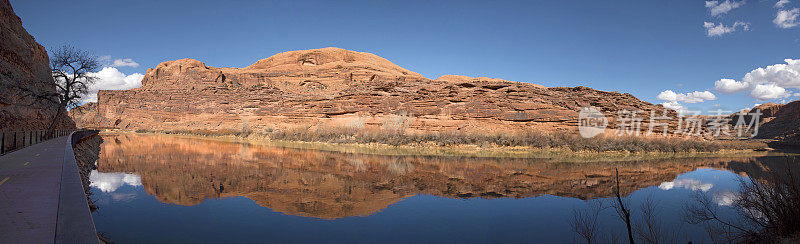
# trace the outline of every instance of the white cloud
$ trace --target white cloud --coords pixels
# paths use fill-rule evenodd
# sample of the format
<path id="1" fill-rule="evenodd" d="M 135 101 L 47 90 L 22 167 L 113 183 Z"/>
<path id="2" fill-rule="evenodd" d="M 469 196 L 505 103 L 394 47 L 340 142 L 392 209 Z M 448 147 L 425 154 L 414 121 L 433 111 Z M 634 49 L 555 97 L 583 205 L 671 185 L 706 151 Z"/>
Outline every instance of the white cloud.
<path id="1" fill-rule="evenodd" d="M 111 66 L 116 67 L 138 67 L 139 65 L 138 63 L 129 58 L 125 58 L 123 59 L 118 59 L 114 60 Z"/>
<path id="2" fill-rule="evenodd" d="M 98 62 L 99 60 L 102 64 L 106 65 L 104 64 L 109 64 L 111 60 L 111 56 L 109 55 L 106 55 L 98 57 Z"/>
<path id="3" fill-rule="evenodd" d="M 698 180 L 694 179 L 680 179 L 670 182 L 664 182 L 660 184 L 658 188 L 664 190 L 670 190 L 674 188 L 682 188 L 689 189 L 695 191 L 699 190 L 705 192 L 711 189 L 714 185 L 710 183 L 704 183 Z"/>
<path id="4" fill-rule="evenodd" d="M 750 92 L 750 96 L 761 100 L 770 100 L 789 97 L 791 94 L 791 92 L 782 87 L 769 83 L 771 84 L 760 84 L 756 85 L 752 91 Z"/>
<path id="5" fill-rule="evenodd" d="M 793 91 L 787 90 L 793 88 L 795 89 L 800 88 L 800 59 L 785 59 L 786 64 L 777 64 L 755 69 L 747 73 L 741 81 L 737 81 L 730 79 L 721 79 L 715 82 L 716 90 L 725 93 L 733 93 L 746 91 L 750 91 L 749 95 L 760 100 L 768 100 L 784 98 L 790 97 Z"/>
<path id="6" fill-rule="evenodd" d="M 742 1 L 738 1 L 740 2 L 735 1 L 725 0 L 724 2 L 714 1 L 706 1 L 705 3 L 705 7 L 709 8 L 711 15 L 712 16 L 716 16 L 727 13 L 728 12 L 734 9 L 742 6 L 746 2 Z"/>
<path id="7" fill-rule="evenodd" d="M 674 92 L 670 90 L 667 90 L 663 91 L 659 94 L 657 96 L 658 99 L 668 101 L 677 101 L 677 94 Z"/>
<path id="8" fill-rule="evenodd" d="M 776 8 L 781 8 L 783 7 L 791 1 L 788 0 L 780 0 L 773 6 Z"/>
<path id="9" fill-rule="evenodd" d="M 95 73 L 89 73 L 90 76 L 96 77 L 95 83 L 89 86 L 89 94 L 85 95 L 82 99 L 83 102 L 97 102 L 97 92 L 100 90 L 125 90 L 140 87 L 144 75 L 139 73 L 135 73 L 128 75 L 126 75 L 115 68 L 111 67 L 104 67 L 103 69 Z"/>
<path id="10" fill-rule="evenodd" d="M 716 24 L 712 22 L 704 22 L 703 26 L 706 30 L 708 37 L 720 36 L 725 34 L 735 32 L 740 26 L 742 30 L 747 31 L 750 29 L 750 24 L 745 22 L 737 21 L 731 26 L 726 26 L 722 23 Z"/>
<path id="11" fill-rule="evenodd" d="M 686 114 L 688 111 L 688 109 L 676 101 L 671 101 L 673 102 L 665 102 L 660 104 L 666 108 L 674 110 L 681 114 Z"/>
<path id="12" fill-rule="evenodd" d="M 671 90 L 666 90 L 657 95 L 658 99 L 666 101 L 666 102 L 660 104 L 666 108 L 675 110 L 681 114 L 685 114 L 689 112 L 687 108 L 679 102 L 694 103 L 702 102 L 706 100 L 715 100 L 716 96 L 712 93 L 708 91 L 696 91 L 689 93 L 677 93 Z"/>
<path id="13" fill-rule="evenodd" d="M 720 206 L 730 206 L 739 198 L 737 194 L 736 193 L 729 190 L 725 190 L 727 191 L 722 191 L 714 193 L 713 197 L 713 201 Z"/>
<path id="14" fill-rule="evenodd" d="M 773 22 L 775 24 L 781 28 L 791 28 L 800 25 L 800 23 L 798 20 L 798 16 L 800 16 L 800 9 L 796 8 L 789 10 L 779 10 Z"/>
<path id="15" fill-rule="evenodd" d="M 746 83 L 755 84 L 771 83 L 781 87 L 790 88 L 800 88 L 800 59 L 785 59 L 786 64 L 777 64 L 768 66 L 765 68 L 758 68 L 746 74 L 742 81 Z"/>
<path id="16" fill-rule="evenodd" d="M 110 55 L 103 55 L 105 56 L 101 56 L 97 57 L 97 59 L 101 64 L 104 67 L 131 67 L 135 68 L 139 66 L 139 64 L 132 59 L 131 58 L 127 58 L 113 59 L 113 62 L 112 60 L 112 56 Z"/>
<path id="17" fill-rule="evenodd" d="M 116 172 L 117 173 L 104 173 L 93 170 L 90 174 L 89 178 L 91 182 L 90 185 L 91 187 L 95 187 L 99 189 L 104 192 L 114 192 L 120 187 L 124 185 L 137 186 L 141 186 L 141 178 L 139 175 Z"/>
<path id="18" fill-rule="evenodd" d="M 738 110 L 740 111 L 744 111 L 746 112 L 751 110 L 756 107 L 761 105 L 760 103 L 756 103 L 752 106 L 748 107 L 744 107 Z"/>
<path id="19" fill-rule="evenodd" d="M 715 89 L 723 93 L 731 94 L 744 91 L 748 89 L 749 85 L 743 82 L 738 81 L 731 79 L 721 79 L 715 82 Z"/>
<path id="20" fill-rule="evenodd" d="M 662 92 L 657 96 L 658 99 L 670 102 L 677 102 L 679 101 L 689 103 L 695 103 L 702 102 L 706 100 L 715 100 L 716 96 L 711 92 L 707 91 L 699 92 L 701 91 L 696 91 L 689 93 L 682 94 L 676 93 L 670 90 L 666 90 Z"/>

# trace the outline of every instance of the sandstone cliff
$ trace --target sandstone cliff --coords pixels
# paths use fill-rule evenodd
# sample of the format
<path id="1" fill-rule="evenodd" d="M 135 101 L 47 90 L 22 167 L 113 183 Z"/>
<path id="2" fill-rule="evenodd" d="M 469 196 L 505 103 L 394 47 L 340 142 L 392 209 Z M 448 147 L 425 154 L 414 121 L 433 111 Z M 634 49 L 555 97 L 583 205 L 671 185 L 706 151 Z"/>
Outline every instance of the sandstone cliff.
<path id="1" fill-rule="evenodd" d="M 104 119 L 99 113 L 98 104 L 95 102 L 89 102 L 77 107 L 72 109 L 67 112 L 69 116 L 75 123 L 78 128 L 87 128 L 96 127 L 104 123 Z"/>
<path id="2" fill-rule="evenodd" d="M 1 0 L 0 5 L 0 131 L 44 130 L 48 128 L 60 108 L 54 95 L 56 91 L 49 66 L 49 59 L 46 51 L 42 46 L 35 42 L 34 38 L 23 28 L 20 18 L 15 14 L 8 0 Z M 74 124 L 62 110 L 62 115 L 57 120 L 57 128 L 62 129 L 74 128 Z"/>
<path id="3" fill-rule="evenodd" d="M 764 138 L 781 140 L 782 144 L 796 145 L 800 145 L 800 101 L 796 101 L 786 104 L 777 104 L 771 103 L 763 104 L 752 109 L 751 112 L 754 112 L 760 109 L 762 114 L 761 126 L 758 133 L 757 138 Z"/>
<path id="4" fill-rule="evenodd" d="M 334 126 L 380 127 L 399 119 L 407 123 L 409 131 L 454 131 L 495 132 L 527 129 L 556 130 L 574 130 L 581 106 L 597 106 L 610 117 L 623 109 L 642 110 L 645 124 L 651 110 L 664 111 L 663 107 L 642 101 L 627 93 L 605 92 L 583 87 L 553 87 L 481 77 L 477 78 L 449 75 L 432 80 L 398 66 L 387 60 L 372 54 L 333 48 L 325 48 L 281 53 L 243 68 L 215 68 L 193 59 L 185 59 L 165 62 L 147 71 L 140 88 L 121 91 L 99 91 L 97 113 L 102 122 L 94 125 L 126 129 L 148 129 L 165 130 L 188 129 L 236 129 L 247 127 L 253 130 Z M 99 118 L 92 114 L 90 121 Z"/>

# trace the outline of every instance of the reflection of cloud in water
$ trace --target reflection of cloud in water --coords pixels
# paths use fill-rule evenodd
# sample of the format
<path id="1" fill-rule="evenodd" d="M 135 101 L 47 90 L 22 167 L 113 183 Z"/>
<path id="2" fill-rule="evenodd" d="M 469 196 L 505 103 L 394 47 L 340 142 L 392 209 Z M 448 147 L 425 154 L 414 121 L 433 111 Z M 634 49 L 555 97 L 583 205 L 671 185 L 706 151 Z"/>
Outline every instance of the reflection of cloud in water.
<path id="1" fill-rule="evenodd" d="M 136 194 L 132 193 L 110 193 L 112 200 L 119 202 L 129 202 L 136 198 Z"/>
<path id="2" fill-rule="evenodd" d="M 694 179 L 679 179 L 669 182 L 664 182 L 659 185 L 659 189 L 666 190 L 670 190 L 674 188 L 682 188 L 689 189 L 695 191 L 699 190 L 705 192 L 709 190 L 714 186 L 710 183 L 704 183 L 698 180 Z"/>
<path id="3" fill-rule="evenodd" d="M 130 174 L 118 172 L 112 173 L 104 173 L 93 170 L 90 174 L 89 178 L 91 182 L 90 186 L 95 187 L 99 189 L 104 192 L 113 192 L 117 189 L 123 185 L 137 186 L 141 186 L 141 176 L 134 174 Z"/>
<path id="4" fill-rule="evenodd" d="M 713 197 L 713 200 L 717 205 L 722 206 L 731 206 L 738 197 L 735 192 L 729 191 L 719 191 L 721 192 L 716 192 Z"/>

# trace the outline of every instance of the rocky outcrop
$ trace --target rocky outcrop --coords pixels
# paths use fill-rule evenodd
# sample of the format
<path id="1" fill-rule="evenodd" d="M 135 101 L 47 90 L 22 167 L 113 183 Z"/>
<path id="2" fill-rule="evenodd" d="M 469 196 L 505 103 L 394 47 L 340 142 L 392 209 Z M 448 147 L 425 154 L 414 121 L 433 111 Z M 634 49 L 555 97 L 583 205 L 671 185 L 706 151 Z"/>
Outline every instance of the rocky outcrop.
<path id="1" fill-rule="evenodd" d="M 78 128 L 97 128 L 97 126 L 109 123 L 103 120 L 105 119 L 99 114 L 99 105 L 95 102 L 89 102 L 77 107 L 72 109 L 68 111 L 68 115 L 75 123 Z"/>
<path id="2" fill-rule="evenodd" d="M 775 104 L 771 103 L 767 104 L 763 104 L 754 108 L 751 112 L 760 109 L 763 117 L 757 138 L 766 138 L 779 140 L 781 144 L 796 145 L 800 145 L 800 101 L 795 101 L 787 104 Z"/>
<path id="3" fill-rule="evenodd" d="M 477 78 L 448 75 L 432 80 L 398 66 L 387 60 L 372 54 L 335 48 L 324 48 L 281 53 L 244 68 L 220 68 L 207 66 L 198 60 L 186 59 L 165 62 L 147 71 L 140 88 L 121 91 L 100 91 L 98 112 L 102 118 L 100 126 L 134 130 L 139 129 L 171 130 L 184 129 L 238 129 L 246 126 L 253 130 L 293 128 L 307 128 L 317 126 L 349 126 L 380 127 L 390 123 L 399 116 L 409 118 L 407 128 L 412 131 L 455 131 L 496 132 L 528 129 L 555 130 L 574 130 L 581 106 L 595 106 L 611 117 L 621 110 L 642 110 L 645 124 L 651 110 L 664 111 L 663 107 L 642 101 L 627 93 L 606 92 L 584 87 L 553 87 L 481 77 Z"/>
<path id="4" fill-rule="evenodd" d="M 162 202 L 183 205 L 196 205 L 210 198 L 242 196 L 250 198 L 258 204 L 286 214 L 326 218 L 337 218 L 351 216 L 367 216 L 407 197 L 422 194 L 452 198 L 521 198 L 548 195 L 586 199 L 612 197 L 615 167 L 619 169 L 622 193 L 628 194 L 636 190 L 674 180 L 676 176 L 702 166 L 720 168 L 731 158 L 661 160 L 654 162 L 637 162 L 563 163 L 541 162 L 531 159 L 506 159 L 408 156 L 404 157 L 351 154 L 261 146 L 237 143 L 156 135 L 123 134 L 119 135 L 103 135 L 102 155 L 97 164 L 99 172 L 124 172 L 138 175 L 145 190 Z"/>
<path id="5" fill-rule="evenodd" d="M 21 20 L 14 12 L 8 0 L 0 0 L 0 131 L 44 130 L 48 128 L 55 119 L 58 129 L 67 129 L 74 128 L 74 125 L 65 112 L 61 112 L 59 117 L 55 118 L 59 110 L 65 109 L 59 107 L 55 95 L 56 90 L 49 66 L 49 59 L 47 53 L 22 26 Z"/>

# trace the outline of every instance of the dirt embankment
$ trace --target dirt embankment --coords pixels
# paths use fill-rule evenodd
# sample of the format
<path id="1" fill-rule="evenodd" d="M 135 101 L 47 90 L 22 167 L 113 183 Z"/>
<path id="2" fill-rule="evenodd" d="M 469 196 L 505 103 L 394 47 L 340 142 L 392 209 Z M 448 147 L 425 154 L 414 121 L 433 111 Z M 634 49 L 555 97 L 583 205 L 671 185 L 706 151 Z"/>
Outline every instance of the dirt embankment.
<path id="1" fill-rule="evenodd" d="M 74 153 L 85 192 L 90 209 L 93 211 L 97 208 L 91 200 L 90 195 L 91 196 L 89 175 L 92 170 L 96 169 L 96 163 L 99 158 L 100 150 L 100 146 L 103 141 L 102 137 L 98 135 L 91 135 L 79 141 L 74 148 Z"/>

